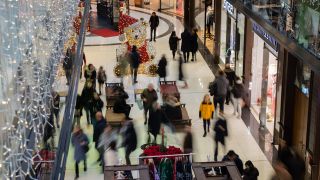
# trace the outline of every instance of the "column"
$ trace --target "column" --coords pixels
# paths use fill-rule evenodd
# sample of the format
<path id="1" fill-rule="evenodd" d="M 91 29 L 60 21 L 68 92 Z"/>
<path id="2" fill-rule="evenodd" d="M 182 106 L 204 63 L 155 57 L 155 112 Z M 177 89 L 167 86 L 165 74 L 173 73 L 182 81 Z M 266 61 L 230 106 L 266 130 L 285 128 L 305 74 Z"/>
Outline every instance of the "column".
<path id="1" fill-rule="evenodd" d="M 220 58 L 220 38 L 221 32 L 220 34 L 221 26 L 221 19 L 222 1 L 220 0 L 216 0 L 214 1 L 215 5 L 214 7 L 215 15 L 215 27 L 214 32 L 214 62 L 215 64 L 219 64 Z"/>
<path id="2" fill-rule="evenodd" d="M 262 78 L 261 95 L 261 103 L 259 117 L 260 122 L 260 126 L 261 128 L 265 128 L 266 124 L 266 120 L 267 102 L 267 96 L 268 80 L 268 76 L 269 58 L 269 52 L 267 48 L 265 47 L 264 46 L 263 55 L 262 73 Z"/>

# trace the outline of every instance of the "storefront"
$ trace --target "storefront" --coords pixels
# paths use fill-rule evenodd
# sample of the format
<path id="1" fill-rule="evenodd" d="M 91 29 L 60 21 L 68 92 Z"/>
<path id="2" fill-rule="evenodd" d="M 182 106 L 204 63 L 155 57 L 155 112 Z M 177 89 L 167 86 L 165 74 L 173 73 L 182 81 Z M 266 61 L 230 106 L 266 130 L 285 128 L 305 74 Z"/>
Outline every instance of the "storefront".
<path id="1" fill-rule="evenodd" d="M 246 20 L 244 15 L 236 10 L 227 0 L 224 0 L 222 6 L 221 12 L 220 39 L 219 47 L 220 49 L 220 65 L 223 66 L 228 63 L 230 64 L 232 68 L 236 71 L 236 73 L 240 78 L 243 74 L 243 70 L 244 48 L 244 44 L 245 32 L 244 34 L 245 26 L 245 22 Z"/>

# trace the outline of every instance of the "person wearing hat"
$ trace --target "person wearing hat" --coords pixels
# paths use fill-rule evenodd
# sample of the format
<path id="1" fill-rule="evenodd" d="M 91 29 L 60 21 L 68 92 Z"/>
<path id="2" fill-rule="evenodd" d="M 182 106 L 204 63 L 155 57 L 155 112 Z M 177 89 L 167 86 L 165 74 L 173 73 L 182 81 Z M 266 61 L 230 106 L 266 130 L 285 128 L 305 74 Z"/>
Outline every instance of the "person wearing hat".
<path id="1" fill-rule="evenodd" d="M 242 99 L 245 92 L 244 87 L 240 78 L 238 77 L 236 77 L 236 80 L 233 88 L 231 92 L 232 92 L 233 96 L 234 113 L 232 114 L 236 115 L 238 112 L 238 114 L 237 118 L 241 118 L 242 112 Z"/>

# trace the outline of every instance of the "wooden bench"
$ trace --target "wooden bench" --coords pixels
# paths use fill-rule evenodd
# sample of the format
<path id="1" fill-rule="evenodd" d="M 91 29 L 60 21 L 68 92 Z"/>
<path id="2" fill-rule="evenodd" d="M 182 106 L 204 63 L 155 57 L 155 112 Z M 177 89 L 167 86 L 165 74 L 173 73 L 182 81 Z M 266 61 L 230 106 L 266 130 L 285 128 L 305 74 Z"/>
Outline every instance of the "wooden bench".
<path id="1" fill-rule="evenodd" d="M 108 106 L 107 104 L 106 108 L 106 112 L 105 116 L 108 124 L 109 124 L 113 127 L 121 127 L 122 123 L 126 120 L 126 117 L 124 113 L 114 113 L 113 110 L 113 106 Z"/>
<path id="2" fill-rule="evenodd" d="M 148 165 L 121 165 L 119 166 L 105 166 L 104 169 L 104 179 L 107 180 L 114 179 L 114 173 L 117 171 L 139 171 L 139 178 L 137 179 L 146 180 L 150 180 L 149 169 Z"/>
<path id="3" fill-rule="evenodd" d="M 123 84 L 121 83 L 106 83 L 105 91 L 106 95 L 106 101 L 108 106 L 113 106 L 115 102 L 115 101 L 119 96 L 120 95 L 116 93 L 118 92 L 114 92 L 114 87 L 123 87 Z"/>
<path id="4" fill-rule="evenodd" d="M 182 117 L 181 119 L 170 119 L 170 120 L 175 127 L 178 128 L 184 128 L 186 126 L 190 126 L 192 125 L 191 120 L 186 109 L 185 104 L 182 104 L 180 105 Z"/>
<path id="5" fill-rule="evenodd" d="M 178 99 L 180 102 L 180 94 L 178 90 L 178 88 L 176 84 L 176 81 L 160 81 L 160 93 L 162 94 L 162 98 L 163 98 L 168 95 L 172 95 Z"/>

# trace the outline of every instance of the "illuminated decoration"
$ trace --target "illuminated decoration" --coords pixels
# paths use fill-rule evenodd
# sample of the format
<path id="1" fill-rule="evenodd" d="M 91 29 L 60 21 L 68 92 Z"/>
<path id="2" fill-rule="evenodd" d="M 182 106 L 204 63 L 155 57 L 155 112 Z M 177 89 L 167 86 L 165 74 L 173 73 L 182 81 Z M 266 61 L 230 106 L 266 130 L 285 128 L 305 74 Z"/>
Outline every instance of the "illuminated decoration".
<path id="1" fill-rule="evenodd" d="M 80 31 L 81 20 L 84 12 L 84 2 L 82 1 L 80 1 L 77 9 L 78 14 L 79 15 L 75 17 L 74 21 L 74 25 L 73 25 L 75 29 L 76 34 L 79 35 Z M 87 32 L 90 32 L 90 20 L 88 21 Z M 89 17 L 90 19 L 90 16 Z"/>
<path id="2" fill-rule="evenodd" d="M 151 64 L 149 67 L 149 71 L 148 71 L 151 76 L 156 76 L 157 74 L 158 66 L 155 64 Z"/>
<path id="3" fill-rule="evenodd" d="M 128 15 L 124 13 L 126 10 L 125 5 L 121 4 L 123 5 L 120 7 L 121 12 L 118 26 L 120 35 L 119 36 L 119 40 L 123 43 L 118 47 L 117 52 L 117 56 L 119 57 L 131 51 L 134 44 L 137 48 L 140 56 L 140 62 L 145 63 L 152 60 L 155 56 L 156 52 L 152 44 L 153 43 L 150 43 L 146 40 L 147 36 L 147 30 L 148 24 L 145 20 L 141 19 L 139 20 Z"/>
<path id="4" fill-rule="evenodd" d="M 45 127 L 52 126 L 49 122 L 50 111 L 52 104 L 52 85 L 56 77 L 58 67 L 64 56 L 64 45 L 73 33 L 73 21 L 77 12 L 77 8 L 78 0 L 28 0 L 24 1 L 14 0 L 1 0 L 0 3 L 0 129 L 0 175 L 1 179 L 25 179 L 27 175 L 33 174 L 33 159 L 42 159 L 39 153 L 43 142 Z"/>
<path id="5" fill-rule="evenodd" d="M 114 67 L 113 71 L 116 77 L 121 77 L 122 73 L 121 75 L 121 69 L 120 64 L 118 64 Z"/>

